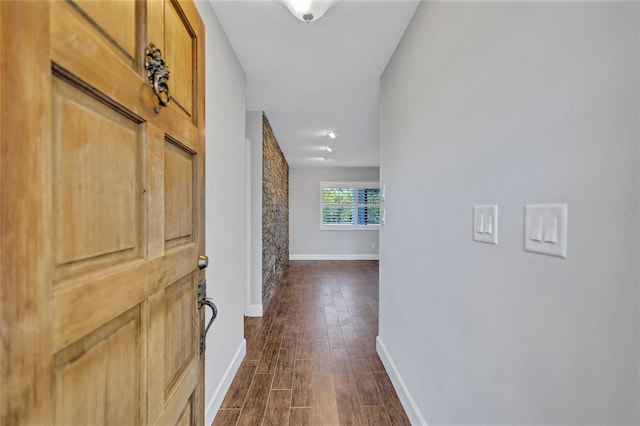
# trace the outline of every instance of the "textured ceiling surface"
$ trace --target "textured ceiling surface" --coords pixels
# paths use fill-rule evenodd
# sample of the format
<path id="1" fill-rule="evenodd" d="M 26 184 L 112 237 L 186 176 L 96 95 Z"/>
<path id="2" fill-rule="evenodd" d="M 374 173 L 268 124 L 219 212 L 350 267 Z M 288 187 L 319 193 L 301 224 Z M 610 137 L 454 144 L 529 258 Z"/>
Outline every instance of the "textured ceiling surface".
<path id="1" fill-rule="evenodd" d="M 335 2 L 321 19 L 308 24 L 296 19 L 281 1 L 211 0 L 217 16 L 246 74 L 247 80 L 247 109 L 253 111 L 265 111 L 290 167 L 351 166 L 379 166 L 379 78 L 403 34 L 420 1 L 416 0 L 340 0 Z M 326 135 L 330 131 L 338 132 L 338 137 L 333 141 Z M 327 145 L 335 148 L 331 153 L 326 150 Z"/>

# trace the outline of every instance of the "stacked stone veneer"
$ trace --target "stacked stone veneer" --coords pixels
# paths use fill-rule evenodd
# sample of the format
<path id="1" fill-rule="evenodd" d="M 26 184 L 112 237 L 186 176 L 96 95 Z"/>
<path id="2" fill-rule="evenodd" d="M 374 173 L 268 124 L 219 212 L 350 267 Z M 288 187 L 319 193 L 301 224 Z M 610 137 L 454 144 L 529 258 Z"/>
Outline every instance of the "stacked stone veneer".
<path id="1" fill-rule="evenodd" d="M 262 265 L 262 294 L 263 308 L 266 309 L 283 274 L 289 258 L 289 205 L 288 201 L 289 187 L 289 166 L 280 148 L 266 116 L 263 113 L 263 184 L 262 207 L 262 234 L 263 242 Z"/>

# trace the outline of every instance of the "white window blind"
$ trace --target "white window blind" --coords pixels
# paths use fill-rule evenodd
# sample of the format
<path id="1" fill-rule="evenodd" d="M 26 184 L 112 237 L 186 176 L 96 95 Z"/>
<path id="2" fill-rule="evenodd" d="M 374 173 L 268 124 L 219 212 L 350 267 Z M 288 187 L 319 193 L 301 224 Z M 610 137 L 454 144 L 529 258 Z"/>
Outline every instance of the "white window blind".
<path id="1" fill-rule="evenodd" d="M 320 201 L 321 210 L 320 214 L 321 218 L 320 228 L 324 230 L 346 230 L 377 229 L 380 224 L 380 194 L 379 183 L 375 182 L 321 182 Z"/>

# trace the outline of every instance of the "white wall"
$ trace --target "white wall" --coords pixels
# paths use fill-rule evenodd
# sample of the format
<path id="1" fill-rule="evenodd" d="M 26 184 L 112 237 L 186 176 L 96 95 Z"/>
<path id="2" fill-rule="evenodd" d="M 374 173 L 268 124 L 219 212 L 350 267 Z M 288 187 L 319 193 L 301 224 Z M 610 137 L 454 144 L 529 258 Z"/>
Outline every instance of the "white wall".
<path id="1" fill-rule="evenodd" d="M 424 419 L 429 424 L 637 424 L 639 420 L 639 314 L 638 309 L 639 209 L 639 2 L 424 2 L 420 6 L 381 80 L 381 182 L 386 185 L 386 226 L 380 231 L 380 333 L 378 346 L 407 407 L 416 423 Z M 568 202 L 569 209 L 567 260 L 523 252 L 523 207 L 525 203 Z M 471 242 L 473 204 L 498 203 L 500 244 L 496 246 Z M 612 217 L 605 209 L 617 209 L 632 216 Z"/>
<path id="2" fill-rule="evenodd" d="M 321 168 L 290 168 L 289 187 L 289 215 L 290 259 L 378 259 L 378 230 L 346 231 L 320 230 L 320 181 L 379 181 L 379 167 L 323 167 Z"/>
<path id="3" fill-rule="evenodd" d="M 251 195 L 251 224 L 250 228 L 251 236 L 251 255 L 250 262 L 251 276 L 249 286 L 249 294 L 245 314 L 249 316 L 262 316 L 263 312 L 262 297 L 262 214 L 263 148 L 263 120 L 261 111 L 246 111 L 246 138 L 250 141 Z"/>
<path id="4" fill-rule="evenodd" d="M 245 289 L 245 220 L 244 216 L 245 204 L 244 140 L 245 136 L 245 75 L 209 3 L 197 2 L 197 6 L 206 28 L 206 238 L 206 252 L 210 259 L 210 265 L 206 272 L 208 284 L 207 293 L 218 306 L 218 316 L 208 334 L 205 364 L 205 424 L 211 424 L 246 350 L 244 341 L 243 320 Z"/>

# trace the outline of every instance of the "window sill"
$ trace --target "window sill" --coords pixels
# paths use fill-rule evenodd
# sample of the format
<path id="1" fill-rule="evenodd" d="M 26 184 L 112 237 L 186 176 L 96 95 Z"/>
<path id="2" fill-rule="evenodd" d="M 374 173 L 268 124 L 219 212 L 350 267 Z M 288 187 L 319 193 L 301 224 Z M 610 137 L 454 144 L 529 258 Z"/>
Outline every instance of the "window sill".
<path id="1" fill-rule="evenodd" d="M 320 230 L 323 231 L 377 231 L 380 229 L 380 225 L 320 225 Z"/>

